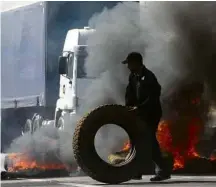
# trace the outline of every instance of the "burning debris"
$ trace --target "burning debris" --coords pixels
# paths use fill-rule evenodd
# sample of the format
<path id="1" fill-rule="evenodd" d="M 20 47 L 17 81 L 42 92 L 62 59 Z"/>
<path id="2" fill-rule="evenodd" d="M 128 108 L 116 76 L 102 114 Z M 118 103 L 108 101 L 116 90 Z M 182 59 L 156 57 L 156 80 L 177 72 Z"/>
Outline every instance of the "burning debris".
<path id="1" fill-rule="evenodd" d="M 30 155 L 26 153 L 10 153 L 12 154 L 8 154 L 7 160 L 8 160 L 7 166 L 8 172 L 17 172 L 27 170 L 53 170 L 66 169 L 66 166 L 59 161 L 57 161 L 54 163 L 49 163 L 49 161 L 39 162 L 38 163 L 37 159 Z"/>
<path id="2" fill-rule="evenodd" d="M 70 139 L 72 135 L 64 132 L 60 132 L 56 129 L 51 127 L 47 127 L 39 130 L 32 135 L 30 134 L 26 134 L 13 141 L 7 155 L 6 160 L 6 166 L 7 176 L 14 177 L 22 176 L 23 177 L 41 177 L 68 176 L 72 173 L 76 173 L 77 165 L 74 161 L 72 156 L 70 159 L 64 155 L 65 153 L 69 154 L 70 150 L 65 148 L 61 142 L 61 141 L 65 141 L 65 146 L 67 146 L 65 139 Z"/>
<path id="3" fill-rule="evenodd" d="M 48 161 L 47 159 L 39 161 L 37 156 L 30 153 L 11 153 L 6 156 L 5 164 L 6 170 L 5 178 L 8 177 L 6 178 L 29 177 L 33 178 L 42 177 L 52 177 L 69 176 L 69 171 L 72 171 L 72 168 L 70 168 L 66 165 L 63 164 L 59 159 Z"/>
<path id="4" fill-rule="evenodd" d="M 187 133 L 183 135 L 187 140 L 185 145 L 183 140 L 182 142 L 181 140 L 180 144 L 176 145 L 173 143 L 173 138 L 170 129 L 170 124 L 164 121 L 160 123 L 158 133 L 158 139 L 161 147 L 163 151 L 170 153 L 173 157 L 174 161 L 173 166 L 173 170 L 174 172 L 178 172 L 182 171 L 183 173 L 186 172 L 191 172 L 195 173 L 199 171 L 199 169 L 201 173 L 212 172 L 216 172 L 215 169 L 214 171 L 212 166 L 216 164 L 216 160 L 211 158 L 206 158 L 202 156 L 197 152 L 196 147 L 198 140 L 197 138 L 200 130 L 199 125 L 200 124 L 196 125 L 195 121 L 191 121 L 194 122 L 188 125 Z M 207 166 L 206 170 L 202 165 Z"/>
<path id="5" fill-rule="evenodd" d="M 188 132 L 184 134 L 184 137 L 189 140 L 185 141 L 181 141 L 176 144 L 173 141 L 173 139 L 170 128 L 170 124 L 164 121 L 160 123 L 157 136 L 161 147 L 165 152 L 168 152 L 172 154 L 174 159 L 174 170 L 182 168 L 184 168 L 185 162 L 187 160 L 191 158 L 195 158 L 200 157 L 195 148 L 196 144 L 198 143 L 196 138 L 198 133 L 198 130 L 197 126 L 192 123 L 193 124 L 189 125 L 187 130 Z"/>

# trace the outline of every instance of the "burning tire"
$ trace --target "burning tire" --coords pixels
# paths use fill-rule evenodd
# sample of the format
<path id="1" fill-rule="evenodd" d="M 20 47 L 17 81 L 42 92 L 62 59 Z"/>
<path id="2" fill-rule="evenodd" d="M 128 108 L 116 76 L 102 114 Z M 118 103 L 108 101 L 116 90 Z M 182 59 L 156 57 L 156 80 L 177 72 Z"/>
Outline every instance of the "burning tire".
<path id="1" fill-rule="evenodd" d="M 73 139 L 73 145 L 74 155 L 76 159 L 78 164 L 85 173 L 95 180 L 105 183 L 112 184 L 116 184 L 128 181 L 139 172 L 142 172 L 145 167 L 150 161 L 151 158 L 150 143 L 148 140 L 148 133 L 145 124 L 141 125 L 140 120 L 135 117 L 132 112 L 129 112 L 128 108 L 120 105 L 107 105 L 96 108 L 80 120 L 77 127 L 76 127 Z M 127 133 L 130 139 L 131 145 L 131 149 L 130 154 L 125 162 L 120 164 L 112 165 L 104 161 L 100 157 L 97 153 L 95 148 L 94 141 L 96 134 L 99 129 L 106 124 L 115 124 L 119 126 L 124 129 Z M 142 150 L 146 150 L 145 152 Z"/>

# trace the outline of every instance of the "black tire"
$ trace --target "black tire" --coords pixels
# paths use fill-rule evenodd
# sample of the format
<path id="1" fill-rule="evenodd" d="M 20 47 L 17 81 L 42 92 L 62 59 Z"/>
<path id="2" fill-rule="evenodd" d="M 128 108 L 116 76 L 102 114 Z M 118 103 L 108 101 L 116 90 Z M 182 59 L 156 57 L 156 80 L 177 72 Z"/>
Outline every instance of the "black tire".
<path id="1" fill-rule="evenodd" d="M 57 123 L 56 127 L 59 129 L 64 129 L 64 121 L 63 117 L 60 117 Z"/>
<path id="2" fill-rule="evenodd" d="M 149 133 L 147 132 L 145 124 L 140 125 L 140 123 L 131 112 L 125 106 L 117 105 L 106 105 L 97 108 L 92 111 L 80 120 L 75 130 L 73 138 L 73 147 L 75 159 L 76 159 L 78 164 L 85 173 L 92 178 L 100 182 L 111 184 L 117 184 L 131 180 L 134 176 L 143 171 L 145 165 L 149 165 L 149 161 L 151 164 L 151 152 L 149 138 Z M 133 155 L 129 162 L 128 162 L 123 165 L 112 165 L 104 161 L 100 157 L 97 153 L 95 148 L 94 143 L 95 136 L 97 132 L 102 126 L 107 124 L 115 124 L 123 128 L 127 132 L 131 142 L 132 146 L 131 152 Z M 145 152 L 142 150 L 146 150 Z"/>

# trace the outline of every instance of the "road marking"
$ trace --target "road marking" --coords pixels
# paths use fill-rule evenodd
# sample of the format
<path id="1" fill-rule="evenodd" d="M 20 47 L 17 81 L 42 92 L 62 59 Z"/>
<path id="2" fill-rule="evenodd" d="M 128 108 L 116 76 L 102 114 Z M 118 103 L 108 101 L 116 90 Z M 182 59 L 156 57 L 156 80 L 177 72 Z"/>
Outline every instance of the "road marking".
<path id="1" fill-rule="evenodd" d="M 216 180 L 216 176 L 174 176 L 170 178 L 172 179 L 176 179 L 174 180 L 179 179 L 177 180 L 182 179 L 180 180 L 184 179 L 182 180 L 187 179 L 201 179 L 199 180 L 207 179 Z"/>
<path id="2" fill-rule="evenodd" d="M 61 185 L 65 185 L 77 187 L 103 187 L 99 185 L 92 185 L 86 184 L 72 183 L 58 183 Z"/>
<path id="3" fill-rule="evenodd" d="M 21 183 L 36 182 L 42 182 L 51 181 L 51 180 L 37 179 L 27 179 L 19 178 L 15 180 L 11 179 L 13 180 L 2 180 L 1 182 L 2 184 L 13 183 Z"/>
<path id="4" fill-rule="evenodd" d="M 14 179 L 10 180 L 1 180 L 1 184 L 18 183 L 25 183 L 36 182 L 34 183 L 41 182 L 53 182 L 62 183 L 69 182 L 65 184 L 72 186 L 69 184 L 71 184 L 77 187 L 92 187 L 96 186 L 99 187 L 101 186 L 96 184 L 92 185 L 84 184 L 80 184 L 80 182 L 84 183 L 97 182 L 95 181 L 89 177 L 64 177 L 62 178 L 55 178 L 37 179 L 31 179 L 17 178 L 15 181 Z M 189 180 L 193 181 L 194 180 L 205 181 L 209 180 L 212 181 L 216 181 L 216 176 L 175 176 L 177 175 L 173 176 L 167 181 L 174 180 Z M 149 176 L 143 176 L 143 180 L 141 181 L 150 180 L 148 179 L 152 176 L 147 175 Z"/>
<path id="5" fill-rule="evenodd" d="M 78 181 L 79 180 L 85 182 L 94 181 L 91 178 L 87 177 L 65 177 L 60 178 L 53 178 L 37 179 L 32 179 L 18 178 L 14 180 L 15 179 L 9 180 L 11 179 L 7 180 L 3 180 L 0 182 L 5 184 L 8 183 L 21 183 L 36 182 L 63 182 L 67 181 L 70 182 Z"/>

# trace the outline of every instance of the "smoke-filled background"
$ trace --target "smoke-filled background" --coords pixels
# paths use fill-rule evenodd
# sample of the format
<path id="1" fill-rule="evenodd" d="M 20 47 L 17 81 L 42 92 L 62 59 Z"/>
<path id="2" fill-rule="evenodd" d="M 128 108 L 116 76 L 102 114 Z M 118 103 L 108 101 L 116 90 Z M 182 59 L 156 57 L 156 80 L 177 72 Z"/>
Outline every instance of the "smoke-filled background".
<path id="1" fill-rule="evenodd" d="M 216 6 L 216 2 L 147 2 L 141 6 L 137 3 L 129 2 L 119 4 L 111 10 L 105 9 L 100 13 L 93 16 L 89 21 L 89 26 L 96 29 L 96 33 L 88 39 L 88 51 L 89 55 L 87 59 L 86 67 L 87 75 L 99 78 L 92 82 L 87 91 L 84 103 L 81 107 L 81 115 L 85 113 L 99 105 L 113 103 L 124 104 L 124 95 L 129 73 L 126 66 L 122 65 L 120 62 L 125 59 L 128 53 L 132 51 L 137 51 L 143 54 L 145 65 L 154 72 L 163 88 L 162 93 L 162 101 L 171 98 L 173 93 L 180 87 L 194 81 L 204 83 L 208 89 L 207 102 L 216 100 L 216 80 L 214 76 L 216 68 L 216 14 L 215 10 Z M 72 137 L 77 121 L 82 116 L 77 116 L 65 132 L 59 132 L 54 129 L 46 128 L 40 130 L 33 135 L 26 135 L 15 140 L 8 151 L 19 151 L 34 150 L 34 152 L 46 154 L 50 149 L 58 153 L 65 163 L 74 161 L 72 147 Z M 100 135 L 100 141 L 97 142 L 97 147 L 101 148 L 104 155 L 124 136 L 120 133 L 114 137 L 109 134 L 116 134 L 116 129 L 112 128 L 103 130 Z"/>

